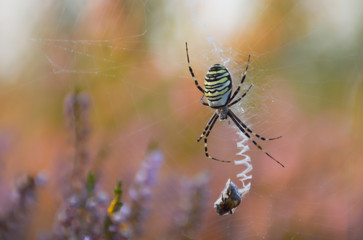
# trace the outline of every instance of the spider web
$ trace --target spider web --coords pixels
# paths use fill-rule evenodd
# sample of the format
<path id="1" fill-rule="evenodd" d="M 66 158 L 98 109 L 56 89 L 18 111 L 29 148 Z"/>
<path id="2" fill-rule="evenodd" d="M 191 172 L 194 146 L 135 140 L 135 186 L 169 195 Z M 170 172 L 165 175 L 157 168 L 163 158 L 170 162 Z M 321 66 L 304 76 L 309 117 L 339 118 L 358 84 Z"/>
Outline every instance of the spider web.
<path id="1" fill-rule="evenodd" d="M 28 134 L 35 144 L 25 137 L 18 137 L 30 147 L 18 146 L 26 154 L 33 153 L 35 161 L 18 166 L 24 156 L 20 153 L 15 154 L 16 161 L 6 166 L 10 173 L 45 170 L 51 176 L 56 175 L 59 159 L 63 151 L 59 148 L 67 142 L 59 129 L 64 129 L 61 106 L 64 97 L 78 86 L 92 98 L 90 154 L 95 157 L 103 145 L 110 153 L 103 164 L 101 184 L 110 194 L 117 179 L 122 178 L 126 194 L 150 142 L 157 141 L 166 158 L 153 199 L 154 205 L 146 231 L 150 239 L 151 234 L 164 235 L 168 223 L 159 219 L 171 219 L 178 202 L 176 187 L 181 179 L 192 179 L 204 170 L 210 175 L 209 196 L 205 204 L 207 209 L 198 234 L 187 237 L 198 239 L 268 239 L 295 238 L 359 239 L 362 234 L 358 228 L 362 218 L 361 161 L 359 147 L 362 143 L 362 112 L 359 108 L 362 86 L 362 58 L 360 13 L 363 5 L 358 1 L 274 1 L 140 1 L 80 1 L 35 1 L 17 9 L 16 15 L 30 7 L 37 10 L 24 17 L 17 28 L 23 31 L 2 35 L 0 46 L 7 51 L 8 59 L 1 58 L 5 79 L 8 85 L 1 90 L 1 97 L 21 110 L 20 114 L 7 107 L 1 124 Z M 257 141 L 265 150 L 285 164 L 284 170 L 247 140 L 230 121 L 217 122 L 209 138 L 209 153 L 217 158 L 240 161 L 241 165 L 224 164 L 204 158 L 203 146 L 195 141 L 214 111 L 199 104 L 200 95 L 188 73 L 184 45 L 188 41 L 191 64 L 201 85 L 208 68 L 217 61 L 226 65 L 232 75 L 234 88 L 238 85 L 250 54 L 251 60 L 246 80 L 240 92 L 253 85 L 246 97 L 232 109 L 248 127 L 265 137 L 284 136 L 279 141 Z M 247 193 L 233 215 L 218 216 L 212 206 L 229 178 Z M 37 229 L 51 229 L 58 200 L 42 196 L 38 208 L 44 217 L 37 216 Z M 47 152 L 41 146 L 47 143 L 48 135 L 56 135 Z M 18 48 L 9 47 L 12 39 L 17 39 Z M 151 224 L 154 219 L 161 220 L 157 227 Z M 30 125 L 33 131 L 23 125 Z M 26 118 L 27 124 L 20 120 Z"/>

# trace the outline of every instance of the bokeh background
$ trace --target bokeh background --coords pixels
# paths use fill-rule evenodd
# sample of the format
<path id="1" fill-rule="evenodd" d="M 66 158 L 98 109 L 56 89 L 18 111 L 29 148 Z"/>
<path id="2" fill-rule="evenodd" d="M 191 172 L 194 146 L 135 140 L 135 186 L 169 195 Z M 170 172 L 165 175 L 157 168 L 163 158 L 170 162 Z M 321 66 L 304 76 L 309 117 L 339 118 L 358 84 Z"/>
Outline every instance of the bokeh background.
<path id="1" fill-rule="evenodd" d="M 88 159 L 82 166 L 84 174 L 90 170 L 98 173 L 98 185 L 110 198 L 117 179 L 123 179 L 124 201 L 129 201 L 128 191 L 150 145 L 155 142 L 165 157 L 153 193 L 150 213 L 144 224 L 145 232 L 142 239 L 168 239 L 172 220 L 181 198 L 179 185 L 186 181 L 191 181 L 201 174 L 207 174 L 206 197 L 202 202 L 201 217 L 192 236 L 179 232 L 181 239 L 361 239 L 363 216 L 363 160 L 362 156 L 363 132 L 363 48 L 363 3 L 357 0 L 307 1 L 273 0 L 245 1 L 197 1 L 129 0 L 25 1 L 18 0 L 0 2 L 0 50 L 0 117 L 1 215 L 5 217 L 13 198 L 11 193 L 16 179 L 26 174 L 35 175 L 41 173 L 46 175 L 46 184 L 37 190 L 22 231 L 27 239 L 35 239 L 54 230 L 65 189 L 71 184 L 62 177 L 72 166 L 73 148 L 70 130 L 64 108 L 66 96 L 78 89 L 87 96 L 89 132 L 85 146 Z M 239 186 L 236 176 L 244 167 L 212 161 L 204 157 L 203 144 L 197 144 L 196 140 L 213 112 L 200 104 L 200 93 L 196 88 L 187 68 L 185 49 L 186 40 L 189 45 L 189 51 L 194 71 L 201 84 L 208 68 L 217 61 L 223 61 L 233 74 L 235 86 L 251 53 L 251 61 L 245 86 L 254 85 L 242 103 L 232 110 L 255 131 L 266 137 L 283 135 L 283 139 L 260 143 L 272 155 L 285 164 L 285 169 L 279 166 L 251 144 L 249 154 L 253 165 L 251 189 L 233 215 L 219 217 L 212 206 L 229 177 Z M 240 140 L 231 122 L 218 122 L 209 138 L 209 152 L 220 159 L 238 160 L 236 143 Z"/>

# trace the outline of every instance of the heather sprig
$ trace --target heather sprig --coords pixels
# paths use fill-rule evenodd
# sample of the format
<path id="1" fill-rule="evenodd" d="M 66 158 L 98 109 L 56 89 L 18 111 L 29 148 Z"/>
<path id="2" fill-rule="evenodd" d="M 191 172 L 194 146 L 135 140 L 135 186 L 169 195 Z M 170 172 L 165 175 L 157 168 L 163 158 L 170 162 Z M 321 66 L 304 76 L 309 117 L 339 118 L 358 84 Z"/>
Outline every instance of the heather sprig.
<path id="1" fill-rule="evenodd" d="M 111 216 L 121 208 L 123 204 L 121 201 L 122 191 L 122 182 L 123 181 L 119 180 L 114 190 L 114 198 L 110 204 L 109 208 L 108 209 L 108 214 Z"/>
<path id="2" fill-rule="evenodd" d="M 105 193 L 96 189 L 96 182 L 95 176 L 90 172 L 87 179 L 85 182 L 83 187 L 80 192 L 75 192 L 67 198 L 65 199 L 62 207 L 58 214 L 57 222 L 55 229 L 53 239 L 102 239 L 103 229 L 103 220 L 105 217 L 105 211 L 107 199 Z"/>
<path id="3" fill-rule="evenodd" d="M 7 194 L 7 196 L 11 196 L 10 203 L 6 213 L 0 217 L 0 239 L 20 239 L 24 237 L 25 232 L 23 231 L 26 225 L 29 216 L 30 207 L 34 204 L 36 197 L 36 191 L 37 187 L 44 185 L 47 180 L 45 174 L 41 173 L 36 176 L 25 175 L 16 181 L 15 186 L 12 192 Z"/>
<path id="4" fill-rule="evenodd" d="M 119 221 L 114 221 L 113 218 L 114 214 L 118 212 L 123 205 L 123 202 L 121 201 L 122 193 L 122 182 L 123 181 L 119 180 L 114 190 L 114 197 L 109 206 L 107 210 L 108 215 L 107 213 L 104 223 L 104 235 L 106 239 L 127 239 L 125 230 L 126 230 L 124 223 Z"/>
<path id="5" fill-rule="evenodd" d="M 89 136 L 90 129 L 88 121 L 90 105 L 90 100 L 88 95 L 82 92 L 77 88 L 73 92 L 67 95 L 64 101 L 64 112 L 67 122 L 68 127 L 71 133 L 74 149 L 74 154 L 72 171 L 71 176 L 71 185 L 74 190 L 78 190 L 82 187 L 82 183 L 85 176 L 85 167 L 89 161 L 89 155 L 87 147 L 87 143 Z"/>
<path id="6" fill-rule="evenodd" d="M 176 211 L 173 225 L 171 228 L 171 238 L 176 239 L 185 239 L 185 236 L 193 236 L 197 233 L 200 228 L 203 221 L 203 216 L 208 206 L 209 185 L 210 179 L 209 175 L 205 173 L 201 173 L 194 179 L 184 179 L 181 183 L 181 193 L 179 197 L 180 201 L 179 202 L 178 208 Z"/>
<path id="7" fill-rule="evenodd" d="M 125 203 L 123 207 L 113 216 L 113 220 L 120 223 L 125 222 L 127 226 L 127 232 L 129 236 L 143 236 L 143 222 L 147 217 L 150 211 L 152 194 L 151 195 L 152 188 L 156 183 L 156 178 L 162 163 L 164 159 L 164 156 L 161 151 L 152 149 L 147 153 L 145 160 L 142 163 L 140 168 L 136 175 L 135 180 L 132 186 L 129 191 L 129 195 L 132 201 L 128 204 Z"/>
<path id="8" fill-rule="evenodd" d="M 63 199 L 59 208 L 54 226 L 53 232 L 48 235 L 40 235 L 41 239 L 69 239 L 96 240 L 101 239 L 118 240 L 135 239 L 143 236 L 145 221 L 152 209 L 153 189 L 156 184 L 159 171 L 164 160 L 164 154 L 154 145 L 147 150 L 146 156 L 135 176 L 135 178 L 128 191 L 129 201 L 125 203 L 121 200 L 123 192 L 121 179 L 116 184 L 112 201 L 108 200 L 107 196 L 101 189 L 99 185 L 99 177 L 101 172 L 94 173 L 90 172 L 86 175 L 90 159 L 87 144 L 89 137 L 89 129 L 88 118 L 90 102 L 88 96 L 77 89 L 66 96 L 64 103 L 64 111 L 73 141 L 74 151 L 73 166 L 68 171 L 68 177 L 63 179 L 62 184 L 70 186 L 67 192 L 63 192 Z M 190 235 L 195 235 L 200 227 L 207 200 L 209 177 L 203 173 L 197 180 L 182 180 L 180 203 L 178 212 L 175 216 L 177 220 L 174 228 L 179 233 Z M 40 174 L 36 177 L 27 176 L 17 185 L 10 209 L 0 220 L 0 239 L 20 239 L 23 232 L 17 230 L 22 228 L 29 211 L 29 204 L 35 200 L 35 188 L 44 182 L 45 176 Z M 101 171 L 102 167 L 96 170 Z"/>

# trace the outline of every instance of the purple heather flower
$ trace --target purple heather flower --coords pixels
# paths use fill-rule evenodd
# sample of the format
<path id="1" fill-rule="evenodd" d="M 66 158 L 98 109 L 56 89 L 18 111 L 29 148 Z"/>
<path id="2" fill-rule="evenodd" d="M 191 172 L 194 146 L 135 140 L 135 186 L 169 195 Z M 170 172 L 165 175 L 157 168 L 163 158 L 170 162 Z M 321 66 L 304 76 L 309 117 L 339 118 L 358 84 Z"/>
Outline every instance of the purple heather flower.
<path id="1" fill-rule="evenodd" d="M 10 201 L 9 206 L 6 213 L 0 217 L 0 239 L 22 239 L 24 238 L 23 234 L 26 232 L 22 231 L 25 226 L 25 223 L 27 219 L 28 210 L 31 204 L 34 203 L 36 196 L 36 190 L 38 181 L 36 176 L 26 175 L 16 181 L 14 189 L 12 193 L 8 193 L 11 197 Z"/>
<path id="2" fill-rule="evenodd" d="M 181 184 L 181 190 L 179 206 L 175 214 L 174 226 L 171 227 L 171 235 L 173 235 L 173 239 L 178 239 L 174 237 L 181 233 L 186 234 L 191 236 L 197 232 L 201 226 L 203 215 L 208 206 L 207 204 L 208 200 L 209 189 L 208 185 L 210 181 L 209 175 L 205 173 L 201 173 L 197 178 L 191 180 L 189 179 L 184 179 Z M 185 235 L 180 238 L 184 239 Z"/>
<path id="3" fill-rule="evenodd" d="M 73 166 L 71 178 L 72 178 L 71 184 L 73 189 L 78 190 L 82 189 L 83 180 L 85 176 L 84 166 L 88 163 L 89 159 L 87 148 L 86 146 L 89 134 L 89 127 L 88 118 L 90 106 L 90 101 L 89 97 L 85 93 L 81 93 L 77 88 L 75 91 L 67 95 L 64 101 L 64 113 L 66 117 L 69 129 L 70 129 L 73 137 L 74 153 Z"/>
<path id="4" fill-rule="evenodd" d="M 153 150 L 147 154 L 146 159 L 142 163 L 140 168 L 136 175 L 135 180 L 129 192 L 131 203 L 125 205 L 114 215 L 113 219 L 120 223 L 122 222 L 126 222 L 127 228 L 127 234 L 130 236 L 136 235 L 137 236 L 142 236 L 142 223 L 146 218 L 148 214 L 150 209 L 151 193 L 151 188 L 155 185 L 157 176 L 162 163 L 164 159 L 162 152 L 158 150 Z"/>
<path id="5" fill-rule="evenodd" d="M 76 90 L 75 91 L 67 95 L 64 101 L 64 113 L 67 118 L 68 123 L 70 128 L 71 128 L 75 127 L 76 121 L 84 121 L 81 123 L 85 124 L 88 123 L 88 115 L 90 106 L 90 102 L 89 97 L 87 94 L 83 93 L 79 93 L 79 92 L 80 91 Z"/>
<path id="6" fill-rule="evenodd" d="M 92 194 L 91 196 L 84 192 L 80 195 L 73 195 L 66 199 L 62 208 L 58 214 L 58 222 L 55 228 L 56 239 L 65 239 L 63 238 L 72 239 L 101 239 L 103 231 L 103 220 L 105 216 L 105 201 L 101 198 L 97 196 L 97 193 Z"/>

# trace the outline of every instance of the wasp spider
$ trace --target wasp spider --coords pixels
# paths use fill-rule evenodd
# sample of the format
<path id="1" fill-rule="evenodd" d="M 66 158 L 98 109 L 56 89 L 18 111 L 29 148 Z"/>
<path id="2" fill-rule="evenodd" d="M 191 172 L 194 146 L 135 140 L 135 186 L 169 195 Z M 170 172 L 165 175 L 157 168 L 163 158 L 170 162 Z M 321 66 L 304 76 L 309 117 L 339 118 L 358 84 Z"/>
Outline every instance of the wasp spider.
<path id="1" fill-rule="evenodd" d="M 222 120 L 226 119 L 229 117 L 236 125 L 249 139 L 253 144 L 268 156 L 283 167 L 285 166 L 269 154 L 252 138 L 250 134 L 264 141 L 281 138 L 281 136 L 273 138 L 266 138 L 255 133 L 249 128 L 231 111 L 230 107 L 234 105 L 246 96 L 252 85 L 239 97 L 236 97 L 240 90 L 241 86 L 245 80 L 250 60 L 250 54 L 248 58 L 248 62 L 239 85 L 232 95 L 232 85 L 231 76 L 227 68 L 220 64 L 214 64 L 208 71 L 205 77 L 204 86 L 204 90 L 199 84 L 195 76 L 190 63 L 187 42 L 186 44 L 186 51 L 189 70 L 195 82 L 196 87 L 203 93 L 201 100 L 203 105 L 216 109 L 215 113 L 212 116 L 200 137 L 197 140 L 198 143 L 203 137 L 204 139 L 205 155 L 210 159 L 223 162 L 232 162 L 230 161 L 220 160 L 209 155 L 207 144 L 207 139 L 214 125 L 218 118 Z M 206 104 L 203 99 L 205 95 L 207 102 Z"/>

